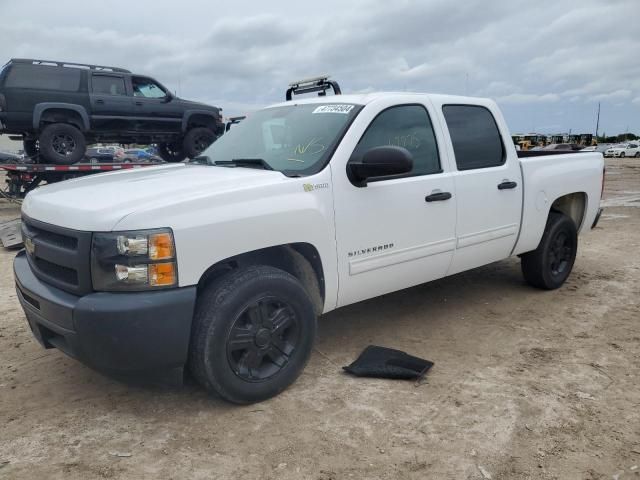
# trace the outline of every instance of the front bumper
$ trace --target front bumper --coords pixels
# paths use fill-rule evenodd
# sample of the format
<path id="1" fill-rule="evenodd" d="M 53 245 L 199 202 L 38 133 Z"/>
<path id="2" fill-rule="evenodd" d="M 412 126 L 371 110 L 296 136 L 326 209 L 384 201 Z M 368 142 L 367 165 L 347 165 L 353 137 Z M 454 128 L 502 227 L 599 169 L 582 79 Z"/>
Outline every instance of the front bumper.
<path id="1" fill-rule="evenodd" d="M 24 250 L 15 257 L 14 272 L 18 297 L 34 336 L 46 348 L 56 348 L 97 370 L 117 376 L 132 377 L 142 377 L 148 380 L 176 383 L 182 381 L 182 373 L 187 359 L 192 319 L 196 296 L 196 286 L 152 292 L 115 293 L 97 292 L 82 296 L 75 296 L 41 281 L 35 276 L 30 268 Z"/>

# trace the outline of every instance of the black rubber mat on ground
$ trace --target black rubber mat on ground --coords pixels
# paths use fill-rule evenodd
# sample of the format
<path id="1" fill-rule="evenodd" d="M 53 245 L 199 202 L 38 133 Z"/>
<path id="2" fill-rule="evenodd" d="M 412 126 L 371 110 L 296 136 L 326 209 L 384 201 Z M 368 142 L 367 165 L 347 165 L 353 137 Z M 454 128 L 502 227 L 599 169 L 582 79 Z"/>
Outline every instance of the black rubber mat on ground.
<path id="1" fill-rule="evenodd" d="M 412 356 L 402 351 L 384 347 L 369 345 L 354 362 L 342 368 L 355 376 L 397 379 L 408 379 L 415 380 L 423 377 L 434 364 L 433 362 Z"/>

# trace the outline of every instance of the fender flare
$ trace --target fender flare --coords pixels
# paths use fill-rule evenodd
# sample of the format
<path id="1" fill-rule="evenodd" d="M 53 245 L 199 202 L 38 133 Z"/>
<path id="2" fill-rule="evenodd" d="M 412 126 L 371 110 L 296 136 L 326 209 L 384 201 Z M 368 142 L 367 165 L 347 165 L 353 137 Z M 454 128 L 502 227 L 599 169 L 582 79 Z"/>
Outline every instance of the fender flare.
<path id="1" fill-rule="evenodd" d="M 53 109 L 57 109 L 70 110 L 78 113 L 82 121 L 81 130 L 85 131 L 89 130 L 90 123 L 88 114 L 86 110 L 83 106 L 75 104 L 51 102 L 46 102 L 42 103 L 36 104 L 33 115 L 33 127 L 35 131 L 39 129 L 41 119 L 46 110 Z"/>
<path id="2" fill-rule="evenodd" d="M 181 127 L 182 132 L 186 132 L 187 130 L 189 120 L 193 115 L 200 114 L 205 115 L 212 118 L 217 125 L 217 121 L 215 112 L 211 110 L 195 109 L 191 109 L 185 111 L 183 115 Z M 217 109 L 218 113 L 219 116 L 219 109 Z"/>

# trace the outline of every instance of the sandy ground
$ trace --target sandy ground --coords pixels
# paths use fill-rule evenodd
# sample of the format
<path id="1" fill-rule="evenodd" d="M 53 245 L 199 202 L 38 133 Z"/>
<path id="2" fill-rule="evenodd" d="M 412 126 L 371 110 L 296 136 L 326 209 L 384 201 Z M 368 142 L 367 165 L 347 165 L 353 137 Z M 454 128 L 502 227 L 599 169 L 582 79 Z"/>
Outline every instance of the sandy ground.
<path id="1" fill-rule="evenodd" d="M 517 479 L 640 479 L 640 161 L 609 161 L 605 214 L 596 230 L 581 238 L 579 257 L 569 282 L 556 292 L 540 292 L 524 284 L 516 258 L 336 311 L 321 318 L 317 347 L 303 376 L 285 393 L 262 404 L 238 408 L 211 397 L 193 385 L 170 391 L 123 385 L 94 372 L 55 350 L 43 350 L 32 338 L 14 292 L 11 264 L 15 252 L 1 251 L 0 384 L 0 478 L 69 479 L 103 478 L 200 479 Z M 352 378 L 340 371 L 370 343 L 398 348 L 436 362 L 434 367 L 422 383 Z M 16 206 L 0 202 L 0 218 L 7 219 L 17 216 Z"/>

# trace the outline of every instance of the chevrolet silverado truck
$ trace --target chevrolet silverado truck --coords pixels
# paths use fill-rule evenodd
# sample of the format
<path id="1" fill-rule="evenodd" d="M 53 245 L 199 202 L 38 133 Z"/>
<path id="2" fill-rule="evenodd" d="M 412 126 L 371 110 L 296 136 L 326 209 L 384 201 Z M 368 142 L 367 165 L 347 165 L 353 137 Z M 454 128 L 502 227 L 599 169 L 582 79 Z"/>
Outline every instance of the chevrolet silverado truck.
<path id="1" fill-rule="evenodd" d="M 178 98 L 159 82 L 148 76 L 133 74 L 128 70 L 115 67 L 31 59 L 12 59 L 0 69 L 0 131 L 23 141 L 25 153 L 38 162 L 70 165 L 83 159 L 87 144 L 102 142 L 157 144 L 159 154 L 166 162 L 177 162 L 197 156 L 223 132 L 225 127 L 219 108 Z"/>
<path id="2" fill-rule="evenodd" d="M 14 268 L 18 296 L 34 335 L 45 348 L 57 348 L 96 369 L 119 376 L 136 375 L 179 381 L 187 369 L 205 389 L 235 403 L 258 402 L 278 394 L 299 376 L 312 352 L 317 317 L 334 309 L 518 255 L 525 281 L 537 288 L 556 289 L 566 281 L 575 261 L 579 235 L 597 224 L 604 178 L 602 154 L 596 152 L 552 154 L 519 158 L 500 110 L 490 99 L 425 94 L 373 93 L 296 98 L 252 113 L 204 151 L 199 163 L 166 165 L 135 171 L 108 173 L 41 187 L 29 193 L 22 206 L 24 249 L 15 257 Z"/>

